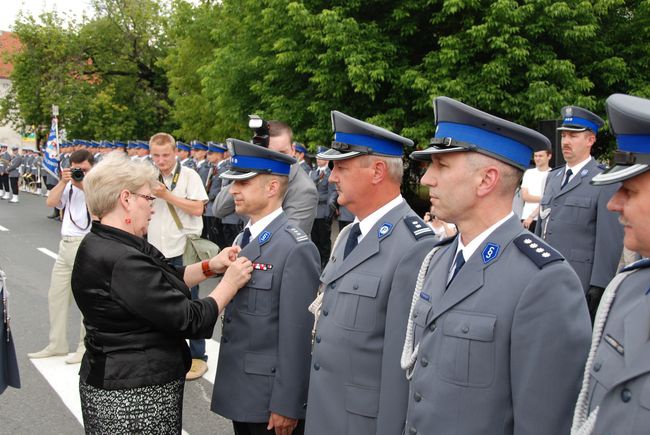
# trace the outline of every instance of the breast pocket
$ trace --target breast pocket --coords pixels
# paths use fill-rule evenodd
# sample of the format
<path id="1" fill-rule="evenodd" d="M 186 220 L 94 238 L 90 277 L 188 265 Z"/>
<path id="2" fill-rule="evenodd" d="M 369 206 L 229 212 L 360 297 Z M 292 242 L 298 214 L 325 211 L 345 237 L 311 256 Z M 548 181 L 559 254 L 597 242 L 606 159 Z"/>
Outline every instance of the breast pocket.
<path id="1" fill-rule="evenodd" d="M 334 321 L 344 328 L 361 331 L 371 331 L 375 326 L 378 308 L 377 294 L 380 283 L 380 277 L 372 275 L 356 272 L 347 274 L 336 286 L 337 294 L 334 316 Z"/>
<path id="2" fill-rule="evenodd" d="M 245 288 L 240 291 L 237 296 L 238 302 L 237 307 L 239 311 L 254 315 L 268 315 L 271 311 L 273 300 L 273 292 L 271 291 L 273 282 L 273 273 L 269 271 L 256 271 L 253 272 L 250 280 Z"/>
<path id="3" fill-rule="evenodd" d="M 495 354 L 494 331 L 496 320 L 496 315 L 455 311 L 449 313 L 443 321 L 443 327 L 442 342 L 438 354 L 438 368 L 440 376 L 447 381 L 459 385 L 471 387 L 485 387 L 491 384 L 494 376 Z"/>
<path id="4" fill-rule="evenodd" d="M 565 199 L 564 204 L 568 213 L 568 218 L 577 220 L 573 223 L 587 223 L 591 219 L 592 211 L 591 212 L 592 204 L 592 198 L 588 197 L 570 196 Z"/>

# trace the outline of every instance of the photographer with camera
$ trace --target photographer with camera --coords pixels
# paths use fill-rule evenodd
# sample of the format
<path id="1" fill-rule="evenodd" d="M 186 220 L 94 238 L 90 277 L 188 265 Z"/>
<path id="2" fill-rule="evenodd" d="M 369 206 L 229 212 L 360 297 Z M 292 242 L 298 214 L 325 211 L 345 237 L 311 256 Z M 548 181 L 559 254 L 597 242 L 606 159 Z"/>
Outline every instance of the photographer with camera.
<path id="1" fill-rule="evenodd" d="M 288 216 L 289 220 L 307 234 L 311 234 L 318 204 L 318 194 L 314 183 L 297 162 L 291 165 L 289 177 L 289 186 L 283 201 L 282 207 Z M 255 115 L 251 115 L 249 125 L 254 132 L 252 143 L 289 156 L 294 158 L 295 152 L 292 129 L 286 123 L 278 121 L 266 121 Z M 224 217 L 231 215 L 235 210 L 234 200 L 230 192 L 230 186 L 224 183 L 222 189 L 217 196 L 213 205 L 213 210 L 215 217 L 224 219 L 222 223 L 226 224 Z"/>
<path id="2" fill-rule="evenodd" d="M 48 293 L 48 300 L 50 324 L 48 345 L 41 351 L 29 353 L 28 357 L 33 359 L 64 355 L 68 355 L 67 328 L 67 315 L 72 296 L 71 283 L 71 276 L 75 258 L 80 243 L 84 236 L 91 230 L 91 216 L 87 209 L 83 183 L 84 176 L 92 169 L 95 161 L 93 156 L 88 150 L 76 150 L 70 156 L 70 167 L 61 169 L 61 177 L 58 183 L 51 189 L 46 201 L 48 207 L 55 207 L 60 210 L 62 215 L 61 236 L 57 258 L 52 271 L 50 286 Z M 84 342 L 85 331 L 82 322 L 80 332 L 80 339 L 75 353 L 64 361 L 69 364 L 75 364 L 80 362 L 85 351 Z"/>

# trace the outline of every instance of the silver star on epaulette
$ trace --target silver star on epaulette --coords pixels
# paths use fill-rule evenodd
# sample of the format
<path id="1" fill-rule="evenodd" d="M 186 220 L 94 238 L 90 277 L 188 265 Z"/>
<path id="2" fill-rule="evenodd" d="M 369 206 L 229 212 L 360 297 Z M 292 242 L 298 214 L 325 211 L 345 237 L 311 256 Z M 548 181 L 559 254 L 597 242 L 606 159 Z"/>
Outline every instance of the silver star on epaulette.
<path id="1" fill-rule="evenodd" d="M 536 251 L 537 253 L 541 253 L 545 251 L 544 250 L 543 248 L 537 248 Z"/>
<path id="2" fill-rule="evenodd" d="M 530 248 L 534 248 L 533 249 L 538 247 L 538 244 L 536 243 L 531 243 L 530 246 Z"/>
<path id="3" fill-rule="evenodd" d="M 551 254 L 547 252 L 544 252 L 542 255 L 542 257 L 547 258 L 551 256 Z"/>
<path id="4" fill-rule="evenodd" d="M 532 241 L 531 239 L 525 239 L 523 243 L 525 244 L 529 244 L 533 242 Z"/>

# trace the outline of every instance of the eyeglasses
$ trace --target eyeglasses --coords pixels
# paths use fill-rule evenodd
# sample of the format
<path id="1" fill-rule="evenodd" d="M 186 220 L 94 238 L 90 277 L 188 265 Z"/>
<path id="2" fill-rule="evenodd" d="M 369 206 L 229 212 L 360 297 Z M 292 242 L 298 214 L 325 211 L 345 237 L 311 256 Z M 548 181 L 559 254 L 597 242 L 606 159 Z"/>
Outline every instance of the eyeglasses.
<path id="1" fill-rule="evenodd" d="M 130 191 L 131 194 L 141 197 L 145 199 L 151 203 L 149 204 L 153 204 L 156 199 L 156 197 L 151 196 Z"/>

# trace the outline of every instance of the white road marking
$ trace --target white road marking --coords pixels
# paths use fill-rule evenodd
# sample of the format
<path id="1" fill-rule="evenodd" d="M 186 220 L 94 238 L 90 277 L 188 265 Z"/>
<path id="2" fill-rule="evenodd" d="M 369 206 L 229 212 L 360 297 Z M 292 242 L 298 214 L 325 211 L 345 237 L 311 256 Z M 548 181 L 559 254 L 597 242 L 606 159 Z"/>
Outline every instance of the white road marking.
<path id="1" fill-rule="evenodd" d="M 0 227 L 0 231 L 4 231 L 5 232 L 9 231 L 9 229 L 5 227 L 1 226 Z"/>
<path id="2" fill-rule="evenodd" d="M 79 372 L 79 364 L 66 364 L 65 360 L 68 356 L 60 356 L 37 359 L 31 359 L 32 363 L 51 386 L 80 424 L 83 426 L 83 424 L 78 386 L 79 382 L 78 370 Z M 208 339 L 206 342 L 206 352 L 208 356 L 208 371 L 202 377 L 211 383 L 214 383 L 216 373 L 219 349 L 220 344 L 216 340 Z M 56 258 L 56 254 L 43 248 L 38 249 L 45 254 Z M 183 430 L 182 435 L 189 435 L 187 431 Z"/>
<path id="3" fill-rule="evenodd" d="M 37 250 L 46 255 L 54 259 L 55 261 L 58 257 L 58 254 L 55 253 L 45 248 L 37 248 Z"/>

